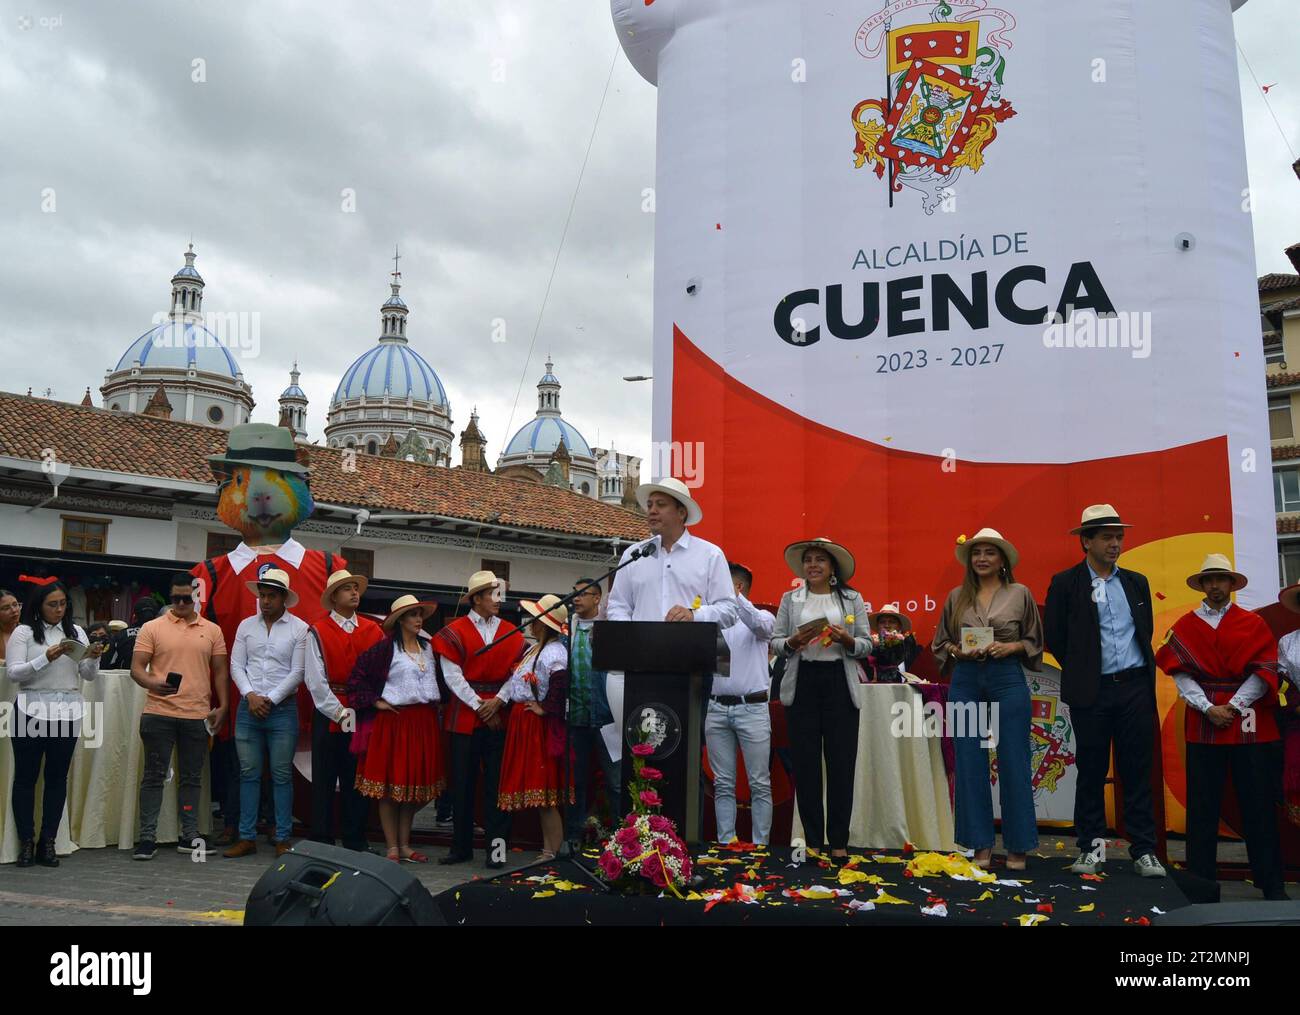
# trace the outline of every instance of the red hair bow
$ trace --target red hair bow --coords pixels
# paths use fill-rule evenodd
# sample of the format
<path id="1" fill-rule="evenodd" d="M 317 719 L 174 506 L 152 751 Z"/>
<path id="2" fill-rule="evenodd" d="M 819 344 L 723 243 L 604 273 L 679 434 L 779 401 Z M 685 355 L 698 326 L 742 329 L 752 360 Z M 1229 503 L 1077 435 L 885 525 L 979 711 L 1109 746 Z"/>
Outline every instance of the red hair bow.
<path id="1" fill-rule="evenodd" d="M 39 577 L 20 574 L 18 577 L 19 582 L 24 582 L 40 586 L 45 586 L 59 581 L 58 576 Z"/>

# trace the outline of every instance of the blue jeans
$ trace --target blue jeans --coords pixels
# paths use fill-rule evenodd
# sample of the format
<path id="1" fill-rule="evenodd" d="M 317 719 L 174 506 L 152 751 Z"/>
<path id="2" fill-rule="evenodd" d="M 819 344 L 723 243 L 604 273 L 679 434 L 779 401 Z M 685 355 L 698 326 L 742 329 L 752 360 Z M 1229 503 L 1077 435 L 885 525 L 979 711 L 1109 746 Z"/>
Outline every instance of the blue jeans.
<path id="1" fill-rule="evenodd" d="M 572 753 L 574 802 L 565 812 L 565 839 L 571 842 L 581 842 L 590 804 L 588 796 L 591 755 L 595 751 L 604 774 L 611 818 L 616 827 L 621 823 L 620 805 L 621 797 L 621 761 L 611 760 L 599 727 L 589 726 L 569 726 L 569 734 Z"/>
<path id="2" fill-rule="evenodd" d="M 988 749 L 981 746 L 981 728 L 993 727 L 996 744 L 1003 838 L 1007 852 L 1026 853 L 1038 847 L 1038 838 L 1031 775 L 1031 697 L 1021 664 L 1014 660 L 956 663 L 949 691 L 949 704 L 976 703 L 977 708 L 997 704 L 997 714 L 978 723 L 963 722 L 954 712 L 955 784 L 955 842 L 976 851 L 994 846 L 994 827 Z"/>
<path id="3" fill-rule="evenodd" d="M 285 841 L 291 836 L 293 795 L 292 766 L 298 733 L 297 695 L 291 695 L 286 701 L 274 706 L 266 719 L 259 719 L 249 711 L 246 697 L 240 699 L 236 721 L 236 742 L 240 771 L 240 806 L 239 839 L 255 840 L 261 787 L 263 752 L 269 752 L 275 816 L 275 841 Z"/>
<path id="4" fill-rule="evenodd" d="M 736 837 L 736 764 L 737 746 L 742 751 L 750 788 L 752 836 L 756 845 L 769 843 L 773 811 L 770 777 L 771 722 L 768 703 L 763 702 L 725 706 L 709 700 L 704 728 L 709 760 L 714 774 L 714 799 L 718 842 L 727 843 Z"/>

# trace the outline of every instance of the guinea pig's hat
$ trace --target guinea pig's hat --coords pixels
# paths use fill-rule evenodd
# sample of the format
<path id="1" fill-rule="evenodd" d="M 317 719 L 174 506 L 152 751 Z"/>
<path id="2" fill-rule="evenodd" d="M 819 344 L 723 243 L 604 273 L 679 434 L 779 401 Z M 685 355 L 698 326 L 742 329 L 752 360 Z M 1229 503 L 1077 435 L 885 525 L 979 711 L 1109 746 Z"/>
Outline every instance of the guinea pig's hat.
<path id="1" fill-rule="evenodd" d="M 256 466 L 305 476 L 310 470 L 298 462 L 296 445 L 291 431 L 286 428 L 264 423 L 248 423 L 237 425 L 230 430 L 226 454 L 209 456 L 208 461 L 216 472 L 227 472 L 232 468 L 242 466 Z"/>

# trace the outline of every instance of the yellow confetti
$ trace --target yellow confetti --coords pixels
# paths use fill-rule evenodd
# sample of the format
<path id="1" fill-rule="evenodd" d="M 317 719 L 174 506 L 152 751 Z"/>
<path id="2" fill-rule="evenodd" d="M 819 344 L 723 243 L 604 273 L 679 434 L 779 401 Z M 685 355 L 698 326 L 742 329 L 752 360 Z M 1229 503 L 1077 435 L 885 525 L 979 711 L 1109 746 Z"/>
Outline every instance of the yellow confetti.
<path id="1" fill-rule="evenodd" d="M 700 608 L 702 604 L 701 596 L 696 595 L 692 603 L 692 611 Z"/>
<path id="2" fill-rule="evenodd" d="M 539 899 L 552 897 L 556 895 L 555 890 L 548 890 L 544 891 L 536 892 L 532 895 L 532 899 Z"/>
<path id="3" fill-rule="evenodd" d="M 1058 851 L 1063 851 L 1065 847 L 1063 841 L 1057 841 L 1055 844 L 1055 849 Z"/>
<path id="4" fill-rule="evenodd" d="M 1093 902 L 1088 904 L 1079 906 L 1075 911 L 1079 913 L 1084 913 L 1093 912 L 1095 909 L 1095 905 Z"/>
<path id="5" fill-rule="evenodd" d="M 691 891 L 685 896 L 685 901 L 703 901 L 704 897 L 697 892 Z"/>
<path id="6" fill-rule="evenodd" d="M 983 894 L 976 898 L 974 901 L 978 902 L 992 900 L 995 896 L 990 890 L 986 890 Z"/>
<path id="7" fill-rule="evenodd" d="M 1021 926 L 1034 926 L 1047 921 L 1048 917 L 1042 914 L 1020 914 L 1018 919 Z"/>
<path id="8" fill-rule="evenodd" d="M 916 878 L 931 876 L 944 875 L 951 877 L 959 876 L 980 882 L 992 882 L 998 880 L 995 875 L 977 866 L 960 854 L 942 854 L 934 852 L 925 852 L 916 855 L 907 865 L 908 871 Z"/>
<path id="9" fill-rule="evenodd" d="M 341 871 L 336 871 L 331 876 L 321 887 L 322 891 L 329 888 L 341 875 Z"/>
<path id="10" fill-rule="evenodd" d="M 455 894 L 455 899 L 458 903 L 461 897 L 461 894 L 458 890 Z"/>
<path id="11" fill-rule="evenodd" d="M 835 892 L 825 889 L 816 887 L 802 890 L 799 894 L 802 898 L 812 900 L 824 900 L 838 897 Z"/>
<path id="12" fill-rule="evenodd" d="M 223 910 L 206 911 L 199 914 L 200 916 L 217 919 L 222 919 L 243 922 L 245 914 L 242 910 L 221 909 Z"/>
<path id="13" fill-rule="evenodd" d="M 733 858 L 725 858 L 709 857 L 700 857 L 696 865 L 741 865 L 743 861 Z"/>
<path id="14" fill-rule="evenodd" d="M 1023 903 L 1022 897 L 1018 894 L 1013 897 L 1014 901 L 1018 902 Z"/>
<path id="15" fill-rule="evenodd" d="M 873 855 L 871 858 L 872 861 L 878 863 L 892 863 L 903 864 L 908 862 L 901 857 L 898 857 L 882 855 Z"/>
<path id="16" fill-rule="evenodd" d="M 908 901 L 894 897 L 881 890 L 873 901 L 877 904 L 889 904 L 912 905 Z"/>
<path id="17" fill-rule="evenodd" d="M 563 880 L 554 882 L 553 886 L 556 890 L 565 892 L 574 890 L 580 887 L 574 883 L 566 880 Z"/>

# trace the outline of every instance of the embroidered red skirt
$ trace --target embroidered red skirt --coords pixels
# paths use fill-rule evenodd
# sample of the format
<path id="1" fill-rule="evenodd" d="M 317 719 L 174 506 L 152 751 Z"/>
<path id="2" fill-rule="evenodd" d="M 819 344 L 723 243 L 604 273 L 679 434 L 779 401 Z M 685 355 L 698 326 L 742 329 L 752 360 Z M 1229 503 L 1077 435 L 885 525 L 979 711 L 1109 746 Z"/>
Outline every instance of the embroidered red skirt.
<path id="1" fill-rule="evenodd" d="M 560 806 L 565 795 L 573 802 L 572 785 L 566 795 L 562 791 L 565 773 L 562 756 L 553 757 L 548 753 L 546 720 L 518 702 L 510 708 L 499 785 L 498 808 L 504 811 Z"/>
<path id="2" fill-rule="evenodd" d="M 389 799 L 401 803 L 427 803 L 441 794 L 445 785 L 445 771 L 436 706 L 429 704 L 403 705 L 396 711 L 378 710 L 366 754 L 359 760 L 355 787 L 362 796 L 378 799 Z"/>

